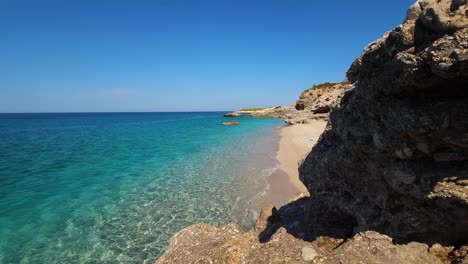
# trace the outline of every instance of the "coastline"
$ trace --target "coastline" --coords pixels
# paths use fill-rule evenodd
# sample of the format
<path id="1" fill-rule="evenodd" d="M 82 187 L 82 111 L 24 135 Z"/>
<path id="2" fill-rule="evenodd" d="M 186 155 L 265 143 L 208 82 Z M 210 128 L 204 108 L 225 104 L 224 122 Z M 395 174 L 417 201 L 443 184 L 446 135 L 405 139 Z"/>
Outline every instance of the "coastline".
<path id="1" fill-rule="evenodd" d="M 282 127 L 279 132 L 280 139 L 278 145 L 278 150 L 276 154 L 276 158 L 279 163 L 279 167 L 267 180 L 270 187 L 267 192 L 266 197 L 268 202 L 279 208 L 301 193 L 307 193 L 307 190 L 303 183 L 299 180 L 298 165 L 306 156 L 315 144 L 326 127 L 327 121 L 321 120 L 317 120 L 307 124 L 299 124 Z"/>

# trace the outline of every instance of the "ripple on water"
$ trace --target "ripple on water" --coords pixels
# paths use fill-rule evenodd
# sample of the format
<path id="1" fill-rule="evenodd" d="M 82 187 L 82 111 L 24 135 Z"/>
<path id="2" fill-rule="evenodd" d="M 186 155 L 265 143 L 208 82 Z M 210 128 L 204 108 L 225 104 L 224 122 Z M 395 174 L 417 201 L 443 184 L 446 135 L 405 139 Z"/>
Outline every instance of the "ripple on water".
<path id="1" fill-rule="evenodd" d="M 255 199 L 267 188 L 266 177 L 276 169 L 274 158 L 276 136 L 273 131 L 282 121 L 267 119 L 242 119 L 243 126 L 233 127 L 214 126 L 213 122 L 220 123 L 223 119 L 211 114 L 201 115 L 197 113 L 196 117 L 181 116 L 187 123 L 182 131 L 176 122 L 151 122 L 152 116 L 127 116 L 129 124 L 122 126 L 122 117 L 99 117 L 98 125 L 85 120 L 83 129 L 31 129 L 29 137 L 27 127 L 17 125 L 11 129 L 24 129 L 17 140 L 24 140 L 33 144 L 25 147 L 24 152 L 38 145 L 32 158 L 15 152 L 3 153 L 0 163 L 0 181 L 8 181 L 8 185 L 0 186 L 0 209 L 3 213 L 0 217 L 0 263 L 151 263 L 164 252 L 170 238 L 175 232 L 191 224 L 199 222 L 218 225 L 233 221 L 246 229 L 252 226 L 256 217 Z M 41 137 L 46 142 L 55 141 L 52 148 L 45 143 L 40 144 Z M 16 160 L 22 160 L 24 166 L 12 164 Z M 51 121 L 42 120 L 41 127 Z M 56 128 L 58 124 L 51 122 L 50 127 Z M 8 144 L 19 144 L 14 140 Z M 49 135 L 50 131 L 60 133 Z M 71 122 L 65 118 L 61 122 Z"/>

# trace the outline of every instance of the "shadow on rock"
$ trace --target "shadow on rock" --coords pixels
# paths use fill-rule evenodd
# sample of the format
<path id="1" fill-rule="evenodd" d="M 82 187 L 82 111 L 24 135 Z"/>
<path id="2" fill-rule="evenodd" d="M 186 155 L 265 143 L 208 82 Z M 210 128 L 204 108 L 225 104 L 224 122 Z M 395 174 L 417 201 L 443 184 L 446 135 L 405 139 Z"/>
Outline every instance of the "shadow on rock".
<path id="1" fill-rule="evenodd" d="M 353 235 L 353 230 L 348 227 L 357 225 L 353 218 L 349 217 L 338 216 L 330 219 L 329 224 L 326 228 L 322 228 L 315 230 L 323 230 L 320 232 L 311 232 L 310 222 L 308 221 L 307 210 L 310 199 L 309 197 L 302 197 L 285 205 L 278 210 L 274 206 L 269 206 L 263 209 L 256 223 L 255 229 L 258 233 L 258 238 L 261 243 L 265 243 L 270 241 L 272 237 L 280 228 L 284 228 L 287 232 L 297 238 L 307 241 L 313 241 L 319 236 L 335 238 L 336 239 L 343 240 Z"/>

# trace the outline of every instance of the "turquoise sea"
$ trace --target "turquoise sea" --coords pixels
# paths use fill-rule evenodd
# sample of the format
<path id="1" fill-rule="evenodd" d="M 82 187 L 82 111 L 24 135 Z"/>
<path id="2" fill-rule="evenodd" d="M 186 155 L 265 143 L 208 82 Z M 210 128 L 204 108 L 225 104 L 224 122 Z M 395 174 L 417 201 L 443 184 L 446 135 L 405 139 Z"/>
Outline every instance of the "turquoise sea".
<path id="1" fill-rule="evenodd" d="M 251 227 L 257 213 L 255 201 L 267 188 L 267 177 L 278 167 L 274 158 L 277 142 L 276 129 L 283 124 L 280 119 L 222 118 L 222 112 L 193 112 L 189 113 L 84 113 L 62 114 L 0 114 L 0 263 L 152 263 L 163 253 L 171 236 L 179 230 L 191 224 L 201 222 L 218 225 L 234 221 L 246 229 Z M 239 126 L 223 126 L 219 124 L 227 120 L 239 120 Z"/>

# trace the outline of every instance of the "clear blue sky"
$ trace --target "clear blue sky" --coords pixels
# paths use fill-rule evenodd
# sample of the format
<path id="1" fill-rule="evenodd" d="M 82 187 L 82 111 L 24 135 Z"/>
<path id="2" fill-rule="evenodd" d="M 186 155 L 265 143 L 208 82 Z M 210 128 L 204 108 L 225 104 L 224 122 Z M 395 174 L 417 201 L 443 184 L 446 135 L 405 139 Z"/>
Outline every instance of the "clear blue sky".
<path id="1" fill-rule="evenodd" d="M 341 81 L 345 78 L 345 71 L 367 44 L 402 22 L 406 11 L 415 0 L 385 1 L 365 0 L 345 1 L 278 0 L 214 0 L 94 1 L 2 0 L 0 4 L 0 112 L 69 112 L 92 111 L 168 111 L 229 110 L 244 107 L 286 105 L 295 101 L 301 91 L 317 83 Z"/>

